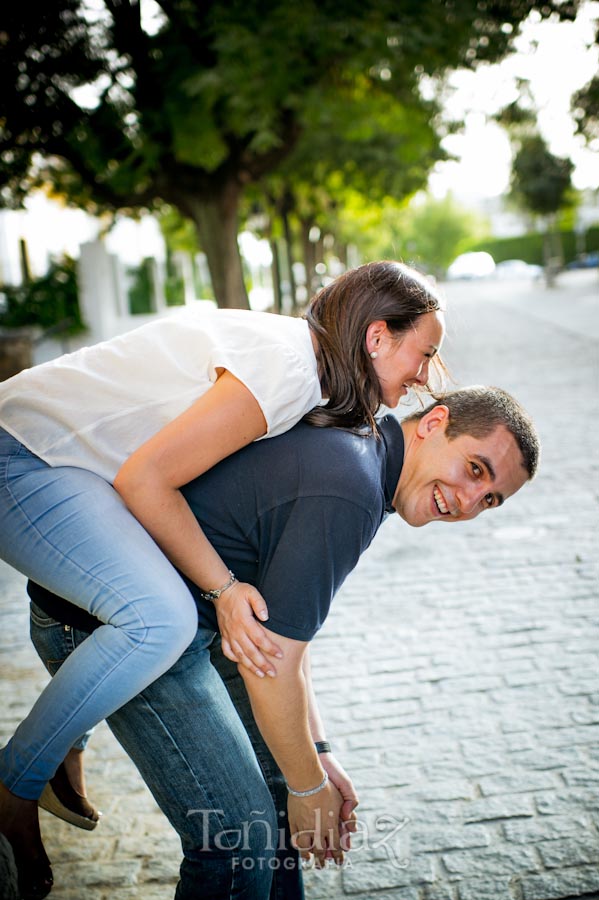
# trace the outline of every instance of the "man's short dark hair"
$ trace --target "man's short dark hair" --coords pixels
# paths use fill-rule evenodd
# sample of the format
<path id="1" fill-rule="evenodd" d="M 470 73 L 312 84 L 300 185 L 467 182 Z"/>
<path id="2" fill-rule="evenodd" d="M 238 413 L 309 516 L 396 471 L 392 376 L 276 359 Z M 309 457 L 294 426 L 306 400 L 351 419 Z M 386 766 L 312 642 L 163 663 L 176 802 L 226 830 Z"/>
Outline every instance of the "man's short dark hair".
<path id="1" fill-rule="evenodd" d="M 504 426 L 513 436 L 521 452 L 523 465 L 527 472 L 529 479 L 533 478 L 537 470 L 540 453 L 540 441 L 535 427 L 529 415 L 519 403 L 507 392 L 497 387 L 479 386 L 471 386 L 437 395 L 436 400 L 423 410 L 409 416 L 405 421 L 418 420 L 435 407 L 441 405 L 447 406 L 449 411 L 448 421 L 445 433 L 450 441 L 461 435 L 469 435 L 477 439 L 483 439 L 500 426 Z"/>

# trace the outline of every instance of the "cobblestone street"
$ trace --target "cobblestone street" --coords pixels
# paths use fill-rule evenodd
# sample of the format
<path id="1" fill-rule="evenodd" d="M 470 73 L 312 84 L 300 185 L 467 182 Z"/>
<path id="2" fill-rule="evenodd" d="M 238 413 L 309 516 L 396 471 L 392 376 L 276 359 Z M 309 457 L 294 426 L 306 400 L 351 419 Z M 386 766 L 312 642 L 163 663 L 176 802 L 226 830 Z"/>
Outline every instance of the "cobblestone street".
<path id="1" fill-rule="evenodd" d="M 559 900 L 576 897 L 599 898 L 599 536 L 599 279 L 597 270 L 564 273 L 553 290 L 523 282 L 455 282 L 446 286 L 450 327 L 445 355 L 456 382 L 497 384 L 513 392 L 533 415 L 542 437 L 543 453 L 539 475 L 503 508 L 449 529 L 442 522 L 417 531 L 391 516 L 337 597 L 327 623 L 313 644 L 314 678 L 330 742 L 360 792 L 361 829 L 344 869 L 306 873 L 307 900 Z M 105 814 L 97 830 L 88 834 L 41 812 L 44 839 L 54 870 L 53 900 L 172 900 L 181 855 L 178 841 L 135 770 L 103 723 L 89 745 L 87 769 L 90 796 Z M 29 641 L 24 579 L 0 563 L 0 742 L 4 744 L 43 686 L 47 677 Z"/>

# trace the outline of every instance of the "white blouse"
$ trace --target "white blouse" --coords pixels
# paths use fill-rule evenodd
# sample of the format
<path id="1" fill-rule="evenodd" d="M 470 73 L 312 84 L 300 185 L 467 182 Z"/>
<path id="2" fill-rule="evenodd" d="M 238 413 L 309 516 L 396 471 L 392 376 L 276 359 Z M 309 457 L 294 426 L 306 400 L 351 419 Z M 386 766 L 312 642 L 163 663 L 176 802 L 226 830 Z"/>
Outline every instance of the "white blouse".
<path id="1" fill-rule="evenodd" d="M 306 320 L 247 310 L 202 310 L 191 307 L 117 337 L 23 371 L 0 384 L 0 425 L 50 465 L 84 467 L 112 482 L 121 465 L 132 452 L 193 403 L 216 381 L 218 367 L 228 370 L 249 389 L 259 404 L 267 422 L 267 438 L 288 430 L 322 399 L 316 360 Z"/>

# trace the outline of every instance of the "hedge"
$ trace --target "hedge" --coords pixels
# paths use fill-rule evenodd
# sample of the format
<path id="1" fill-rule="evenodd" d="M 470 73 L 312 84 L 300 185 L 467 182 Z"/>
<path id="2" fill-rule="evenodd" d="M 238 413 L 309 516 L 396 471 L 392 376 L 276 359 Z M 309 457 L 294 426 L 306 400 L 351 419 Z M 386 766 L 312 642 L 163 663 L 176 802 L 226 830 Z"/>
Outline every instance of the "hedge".
<path id="1" fill-rule="evenodd" d="M 521 259 L 532 264 L 544 265 L 543 246 L 544 235 L 540 233 L 531 233 L 522 236 L 498 239 L 489 239 L 467 246 L 467 251 L 486 251 L 492 256 L 496 263 L 509 259 Z M 574 231 L 570 230 L 560 232 L 564 257 L 564 264 L 574 261 L 579 255 L 578 250 L 580 239 Z M 599 252 L 599 226 L 592 226 L 584 233 L 582 245 L 585 253 Z"/>

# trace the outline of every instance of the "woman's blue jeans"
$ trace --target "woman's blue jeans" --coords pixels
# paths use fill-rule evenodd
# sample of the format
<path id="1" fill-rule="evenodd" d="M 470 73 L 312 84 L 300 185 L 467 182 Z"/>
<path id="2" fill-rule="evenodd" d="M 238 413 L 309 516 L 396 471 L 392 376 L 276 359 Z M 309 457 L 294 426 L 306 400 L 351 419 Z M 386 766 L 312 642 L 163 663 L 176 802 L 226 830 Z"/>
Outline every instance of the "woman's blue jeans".
<path id="1" fill-rule="evenodd" d="M 184 856 L 175 900 L 228 900 L 235 897 L 250 900 L 303 900 L 302 876 L 297 854 L 290 846 L 286 815 L 287 790 L 284 780 L 256 726 L 245 687 L 235 665 L 223 656 L 218 635 L 201 628 L 191 645 L 170 670 L 107 719 L 111 729 L 137 767 L 162 810 L 181 837 Z M 37 651 L 50 673 L 55 674 L 75 647 L 93 638 L 49 618 L 39 607 L 31 603 L 31 636 Z"/>
<path id="2" fill-rule="evenodd" d="M 0 779 L 9 790 L 22 798 L 36 799 L 69 750 L 86 731 L 112 713 L 172 666 L 193 639 L 197 628 L 197 609 L 183 580 L 107 481 L 82 468 L 50 467 L 4 431 L 0 430 L 0 557 L 19 571 L 105 622 L 70 657 L 45 690 L 0 755 Z"/>

